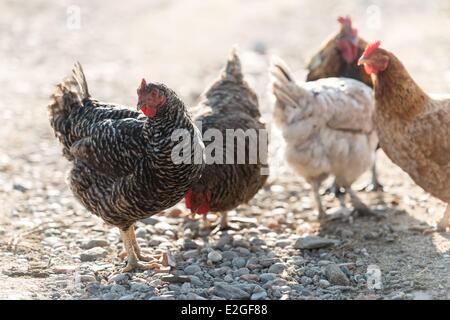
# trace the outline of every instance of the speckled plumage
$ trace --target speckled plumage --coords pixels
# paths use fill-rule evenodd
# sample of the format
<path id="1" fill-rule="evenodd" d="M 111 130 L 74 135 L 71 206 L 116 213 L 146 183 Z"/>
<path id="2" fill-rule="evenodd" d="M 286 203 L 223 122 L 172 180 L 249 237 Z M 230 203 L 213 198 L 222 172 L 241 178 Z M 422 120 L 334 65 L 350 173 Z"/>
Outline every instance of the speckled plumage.
<path id="1" fill-rule="evenodd" d="M 244 79 L 241 69 L 241 65 L 237 53 L 233 50 L 225 68 L 220 76 L 205 92 L 199 105 L 195 107 L 194 115 L 195 121 L 201 122 L 203 134 L 209 129 L 217 129 L 222 133 L 224 146 L 227 144 L 226 129 L 241 129 L 245 131 L 249 129 L 265 129 L 265 124 L 261 122 L 257 96 Z M 208 207 L 214 212 L 225 212 L 251 200 L 267 180 L 267 174 L 263 175 L 261 170 L 266 167 L 258 157 L 257 164 L 249 164 L 247 154 L 245 164 L 210 164 L 206 165 L 201 178 L 192 185 L 193 194 L 211 191 L 212 197 Z M 246 142 L 245 153 L 249 152 L 249 146 Z M 205 145 L 209 145 L 212 141 L 204 141 Z M 235 143 L 235 158 L 238 151 Z M 258 147 L 267 150 L 267 145 Z"/>
<path id="2" fill-rule="evenodd" d="M 172 206 L 180 201 L 194 180 L 199 179 L 203 164 L 173 164 L 171 157 L 171 151 L 177 142 L 171 140 L 171 133 L 177 129 L 187 129 L 194 143 L 201 147 L 197 150 L 203 151 L 203 146 L 198 129 L 194 126 L 182 102 L 173 91 L 162 84 L 154 83 L 150 84 L 162 92 L 167 98 L 166 105 L 159 109 L 155 117 L 149 118 L 138 112 L 113 104 L 99 102 L 91 98 L 88 92 L 85 78 L 80 65 L 76 64 L 72 76 L 56 87 L 52 103 L 48 108 L 50 122 L 63 147 L 63 153 L 73 164 L 68 176 L 68 183 L 75 196 L 88 210 L 97 215 L 110 224 L 126 230 L 138 220 L 148 217 Z M 193 152 L 190 159 L 194 159 Z"/>

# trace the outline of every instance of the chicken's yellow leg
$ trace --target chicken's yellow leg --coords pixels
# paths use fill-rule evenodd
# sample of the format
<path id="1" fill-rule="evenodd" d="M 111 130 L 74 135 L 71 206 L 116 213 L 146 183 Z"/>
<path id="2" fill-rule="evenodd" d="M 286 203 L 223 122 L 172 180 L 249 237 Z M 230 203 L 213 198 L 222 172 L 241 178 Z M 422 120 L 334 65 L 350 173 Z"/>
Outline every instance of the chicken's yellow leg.
<path id="1" fill-rule="evenodd" d="M 159 264 L 154 262 L 149 264 L 144 264 L 138 263 L 139 259 L 143 257 L 140 252 L 140 249 L 137 243 L 134 230 L 134 226 L 130 226 L 127 230 L 120 230 L 125 249 L 127 256 L 127 263 L 126 267 L 121 272 L 129 272 L 135 269 L 158 269 L 162 266 Z"/>

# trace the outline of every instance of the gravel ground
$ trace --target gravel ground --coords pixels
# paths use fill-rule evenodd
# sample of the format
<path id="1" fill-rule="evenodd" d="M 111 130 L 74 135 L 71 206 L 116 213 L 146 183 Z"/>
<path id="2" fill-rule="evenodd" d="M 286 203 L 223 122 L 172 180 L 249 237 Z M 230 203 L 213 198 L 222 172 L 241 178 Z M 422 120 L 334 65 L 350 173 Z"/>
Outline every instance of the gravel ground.
<path id="1" fill-rule="evenodd" d="M 206 236 L 200 227 L 200 222 L 187 219 L 183 205 L 138 223 L 137 235 L 140 246 L 150 253 L 170 251 L 175 264 L 170 273 L 141 272 L 120 274 L 124 262 L 117 258 L 122 246 L 118 232 L 84 210 L 73 198 L 64 181 L 68 167 L 50 130 L 45 109 L 52 86 L 63 78 L 77 59 L 83 63 L 91 91 L 99 99 L 135 105 L 135 89 L 143 76 L 165 82 L 179 93 L 188 104 L 193 105 L 206 85 L 216 76 L 234 42 L 240 45 L 243 63 L 248 78 L 259 94 L 266 121 L 270 124 L 270 100 L 267 95 L 267 66 L 271 53 L 279 54 L 296 70 L 299 77 L 304 77 L 303 65 L 306 58 L 337 25 L 334 20 L 337 15 L 348 13 L 354 17 L 362 35 L 370 39 L 381 38 L 405 63 L 419 83 L 430 92 L 450 92 L 450 39 L 448 35 L 450 12 L 448 1 L 309 1 L 212 1 L 207 4 L 202 1 L 113 1 L 108 6 L 100 1 L 76 1 L 56 3 L 48 1 L 7 1 L 0 2 L 0 82 L 1 90 L 0 166 L 0 299 L 285 299 L 450 299 L 450 234 L 428 232 L 443 213 L 444 204 L 426 194 L 380 152 L 380 170 L 386 193 L 379 195 L 361 193 L 361 197 L 370 205 L 386 215 L 386 219 L 360 218 L 348 221 L 317 222 L 309 195 L 310 187 L 300 178 L 294 176 L 281 157 L 283 146 L 278 130 L 272 129 L 272 175 L 268 184 L 251 203 L 229 213 L 231 220 L 240 230 Z M 67 19 L 68 4 L 76 4 L 81 11 L 81 25 L 78 30 L 71 14 Z M 381 5 L 381 28 L 376 28 L 377 9 L 370 4 Z M 330 210 L 339 204 L 332 197 L 325 197 L 325 203 Z M 358 183 L 361 188 L 370 178 L 367 173 Z"/>

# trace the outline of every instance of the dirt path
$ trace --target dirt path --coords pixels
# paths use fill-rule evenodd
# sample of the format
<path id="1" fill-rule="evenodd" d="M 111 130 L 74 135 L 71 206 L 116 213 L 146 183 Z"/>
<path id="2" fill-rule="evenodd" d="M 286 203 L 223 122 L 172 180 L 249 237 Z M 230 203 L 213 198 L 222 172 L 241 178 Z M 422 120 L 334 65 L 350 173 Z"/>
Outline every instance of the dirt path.
<path id="1" fill-rule="evenodd" d="M 339 222 L 320 225 L 315 221 L 307 185 L 289 171 L 282 162 L 274 168 L 271 182 L 252 202 L 230 214 L 243 228 L 243 232 L 218 235 L 207 239 L 197 236 L 198 226 L 182 217 L 158 216 L 139 225 L 141 243 L 150 251 L 171 250 L 178 264 L 173 273 L 190 277 L 190 284 L 168 284 L 157 275 L 146 272 L 129 275 L 116 274 L 123 262 L 116 257 L 121 245 L 117 231 L 107 227 L 77 204 L 65 185 L 64 178 L 68 167 L 50 130 L 45 109 L 53 85 L 62 79 L 76 60 L 83 62 L 92 94 L 103 99 L 131 105 L 135 104 L 135 89 L 143 76 L 164 82 L 173 88 L 191 105 L 209 82 L 216 77 L 230 47 L 236 43 L 240 44 L 245 72 L 260 95 L 264 114 L 270 124 L 270 106 L 267 94 L 267 65 L 270 53 L 280 54 L 303 77 L 304 60 L 336 26 L 335 16 L 348 13 L 354 17 L 362 35 L 370 39 L 379 38 L 402 59 L 418 82 L 430 92 L 450 92 L 450 40 L 449 36 L 450 8 L 447 1 L 399 1 L 385 3 L 381 9 L 381 29 L 374 28 L 377 9 L 366 9 L 367 1 L 246 1 L 244 5 L 239 1 L 145 1 L 133 0 L 107 7 L 100 1 L 70 1 L 77 6 L 67 11 L 68 5 L 40 0 L 36 1 L 3 1 L 0 5 L 0 110 L 0 294 L 0 298 L 45 299 L 95 298 L 112 299 L 154 299 L 211 298 L 227 296 L 229 288 L 217 282 L 221 279 L 242 291 L 240 298 L 303 299 L 404 299 L 423 298 L 450 299 L 450 234 L 423 234 L 442 214 L 445 205 L 427 195 L 382 154 L 380 161 L 381 178 L 386 187 L 384 196 L 361 195 L 366 201 L 387 215 L 382 221 L 359 217 L 352 224 Z M 298 238 L 314 234 L 338 240 L 338 245 L 317 251 L 299 250 L 295 244 Z M 351 281 L 344 285 L 326 284 L 326 266 L 337 264 Z M 381 270 L 382 290 L 369 290 L 367 269 L 372 265 Z M 219 251 L 223 259 L 215 266 L 207 262 L 207 255 L 212 250 Z M 97 248 L 92 262 L 82 258 L 92 245 Z M 79 29 L 73 14 L 80 8 L 81 24 Z M 327 197 L 326 204 L 331 208 L 337 205 L 333 199 Z M 369 176 L 364 176 L 358 184 L 362 187 Z"/>

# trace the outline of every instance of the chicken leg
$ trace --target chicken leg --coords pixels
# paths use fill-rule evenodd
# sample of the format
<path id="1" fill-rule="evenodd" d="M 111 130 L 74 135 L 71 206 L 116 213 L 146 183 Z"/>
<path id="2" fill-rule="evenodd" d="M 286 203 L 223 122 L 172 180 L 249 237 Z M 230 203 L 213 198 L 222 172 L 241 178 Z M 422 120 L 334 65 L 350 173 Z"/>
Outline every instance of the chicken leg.
<path id="1" fill-rule="evenodd" d="M 377 169 L 376 162 L 376 160 L 373 164 L 371 171 L 372 171 L 372 178 L 371 183 L 361 190 L 368 192 L 383 192 L 383 185 L 379 182 Z"/>
<path id="2" fill-rule="evenodd" d="M 311 183 L 313 191 L 314 201 L 315 199 L 316 207 L 318 212 L 318 216 L 319 220 L 325 219 L 326 217 L 326 213 L 324 209 L 321 201 L 321 197 L 319 191 L 320 186 L 320 182 L 316 181 L 311 182 Z"/>
<path id="3" fill-rule="evenodd" d="M 449 204 L 446 209 L 445 214 L 444 212 L 444 216 L 442 219 L 438 224 L 438 231 L 443 232 L 447 231 L 446 230 L 450 225 L 450 204 Z"/>
<path id="4" fill-rule="evenodd" d="M 142 255 L 141 251 L 136 239 L 134 229 L 134 225 L 125 230 L 120 229 L 121 234 L 125 249 L 127 257 L 127 263 L 126 267 L 122 271 L 123 273 L 131 271 L 135 269 L 159 269 L 163 266 L 157 262 L 155 258 Z M 139 263 L 139 260 L 148 261 L 146 262 L 154 261 L 148 264 L 143 264 Z"/>
<path id="5" fill-rule="evenodd" d="M 355 210 L 356 211 L 362 215 L 376 215 L 368 206 L 364 204 L 351 187 L 347 187 L 349 188 L 346 188 L 347 192 L 349 193 L 351 202 Z"/>

